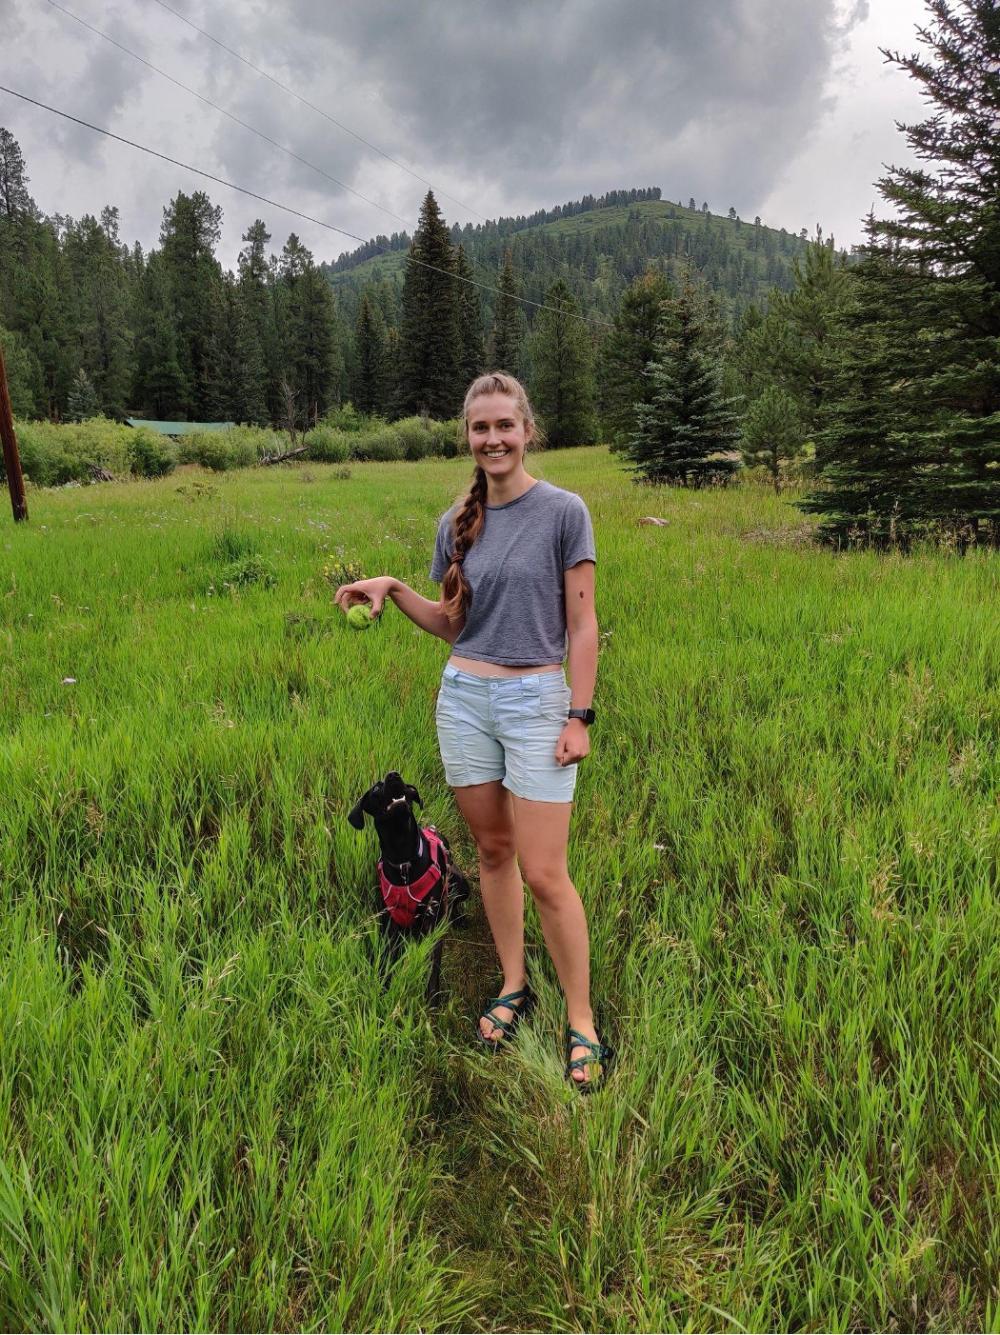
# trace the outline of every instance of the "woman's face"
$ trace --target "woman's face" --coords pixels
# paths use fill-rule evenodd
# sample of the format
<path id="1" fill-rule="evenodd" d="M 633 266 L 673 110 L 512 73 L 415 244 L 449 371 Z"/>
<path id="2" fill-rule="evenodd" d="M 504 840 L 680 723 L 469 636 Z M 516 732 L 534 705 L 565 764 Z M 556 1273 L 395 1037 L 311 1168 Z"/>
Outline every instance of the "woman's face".
<path id="1" fill-rule="evenodd" d="M 491 477 L 499 478 L 514 473 L 522 467 L 525 449 L 533 434 L 533 427 L 525 424 L 520 408 L 511 396 L 501 393 L 477 396 L 470 404 L 467 421 L 467 437 L 475 461 Z"/>

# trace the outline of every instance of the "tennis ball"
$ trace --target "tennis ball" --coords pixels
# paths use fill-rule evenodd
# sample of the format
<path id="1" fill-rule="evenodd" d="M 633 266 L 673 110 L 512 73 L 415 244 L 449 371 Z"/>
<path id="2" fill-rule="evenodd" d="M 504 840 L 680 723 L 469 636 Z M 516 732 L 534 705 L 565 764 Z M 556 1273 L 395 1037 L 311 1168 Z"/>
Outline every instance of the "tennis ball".
<path id="1" fill-rule="evenodd" d="M 358 630 L 365 629 L 372 625 L 374 619 L 370 605 L 363 603 L 359 603 L 350 607 L 347 613 L 348 624 L 354 629 Z"/>

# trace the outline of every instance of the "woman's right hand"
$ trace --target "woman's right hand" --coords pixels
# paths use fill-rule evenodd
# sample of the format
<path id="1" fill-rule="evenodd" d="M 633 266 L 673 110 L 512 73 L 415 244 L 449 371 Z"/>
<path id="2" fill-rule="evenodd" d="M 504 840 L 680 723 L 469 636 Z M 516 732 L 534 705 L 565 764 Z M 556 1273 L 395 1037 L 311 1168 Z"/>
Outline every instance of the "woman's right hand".
<path id="1" fill-rule="evenodd" d="M 371 604 L 371 614 L 374 619 L 380 615 L 386 598 L 395 582 L 391 576 L 383 576 L 359 581 L 339 586 L 334 596 L 334 601 L 346 615 L 351 606 L 366 602 Z"/>

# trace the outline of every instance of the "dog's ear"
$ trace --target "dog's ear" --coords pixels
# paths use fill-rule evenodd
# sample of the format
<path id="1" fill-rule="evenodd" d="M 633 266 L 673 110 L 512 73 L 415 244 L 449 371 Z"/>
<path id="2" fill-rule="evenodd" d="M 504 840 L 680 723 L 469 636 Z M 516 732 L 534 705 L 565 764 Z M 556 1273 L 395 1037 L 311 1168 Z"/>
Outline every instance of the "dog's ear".
<path id="1" fill-rule="evenodd" d="M 364 826 L 364 804 L 368 794 L 366 793 L 356 804 L 348 814 L 347 818 L 350 824 L 357 830 L 363 830 Z"/>
<path id="2" fill-rule="evenodd" d="M 405 785 L 405 794 L 408 799 L 415 802 L 418 806 L 422 807 L 422 801 L 416 788 L 411 785 Z"/>

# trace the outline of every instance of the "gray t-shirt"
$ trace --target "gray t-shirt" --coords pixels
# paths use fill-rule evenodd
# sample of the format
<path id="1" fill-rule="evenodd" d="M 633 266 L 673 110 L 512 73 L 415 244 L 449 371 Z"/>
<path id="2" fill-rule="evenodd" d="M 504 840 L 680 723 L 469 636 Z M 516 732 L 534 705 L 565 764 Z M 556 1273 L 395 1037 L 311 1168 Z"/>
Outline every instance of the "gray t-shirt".
<path id="1" fill-rule="evenodd" d="M 462 567 L 473 595 L 463 630 L 452 647 L 460 656 L 497 664 L 538 666 L 563 663 L 568 649 L 563 571 L 585 560 L 597 562 L 590 514 L 581 496 L 539 479 L 524 494 L 503 506 L 486 506 L 484 525 L 479 537 L 466 554 Z M 440 519 L 430 577 L 432 581 L 441 582 L 450 562 L 456 504 Z"/>

